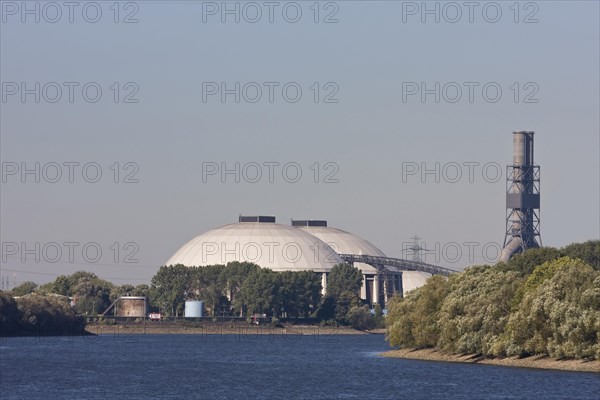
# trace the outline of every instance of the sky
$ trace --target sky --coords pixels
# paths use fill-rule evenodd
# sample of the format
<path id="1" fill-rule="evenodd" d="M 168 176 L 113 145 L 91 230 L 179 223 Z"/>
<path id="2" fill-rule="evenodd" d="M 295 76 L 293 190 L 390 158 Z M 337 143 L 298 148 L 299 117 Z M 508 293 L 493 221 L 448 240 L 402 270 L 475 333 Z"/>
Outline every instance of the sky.
<path id="1" fill-rule="evenodd" d="M 418 234 L 426 261 L 459 270 L 472 264 L 493 262 L 505 235 L 506 165 L 512 162 L 512 131 L 535 130 L 535 162 L 541 166 L 541 244 L 558 247 L 600 237 L 600 122 L 599 3 L 595 1 L 480 2 L 326 1 L 266 2 L 139 1 L 135 2 L 17 2 L 1 1 L 0 50 L 0 153 L 2 172 L 0 199 L 1 268 L 2 286 L 31 280 L 41 283 L 78 270 L 88 270 L 116 283 L 148 283 L 159 267 L 185 242 L 212 228 L 237 221 L 239 215 L 275 215 L 280 223 L 289 224 L 290 219 L 326 219 L 331 225 L 368 239 L 389 256 L 407 257 L 404 247 Z"/>

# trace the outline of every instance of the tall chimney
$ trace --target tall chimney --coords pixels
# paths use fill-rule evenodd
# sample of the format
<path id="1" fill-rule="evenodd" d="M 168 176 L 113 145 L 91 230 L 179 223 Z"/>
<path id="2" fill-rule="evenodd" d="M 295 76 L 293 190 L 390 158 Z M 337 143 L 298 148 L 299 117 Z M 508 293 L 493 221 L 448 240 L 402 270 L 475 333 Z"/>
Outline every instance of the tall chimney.
<path id="1" fill-rule="evenodd" d="M 515 254 L 531 248 L 540 247 L 541 241 L 539 229 L 540 225 L 540 167 L 534 164 L 534 132 L 528 131 L 513 132 L 513 164 L 507 166 L 506 221 L 506 230 L 504 244 L 499 261 L 506 262 Z"/>

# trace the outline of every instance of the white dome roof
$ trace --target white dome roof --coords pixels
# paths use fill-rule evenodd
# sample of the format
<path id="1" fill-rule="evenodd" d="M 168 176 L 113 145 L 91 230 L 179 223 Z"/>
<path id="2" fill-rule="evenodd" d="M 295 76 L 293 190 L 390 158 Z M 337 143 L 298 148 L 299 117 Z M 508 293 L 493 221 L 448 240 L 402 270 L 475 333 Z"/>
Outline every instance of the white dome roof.
<path id="1" fill-rule="evenodd" d="M 358 236 L 346 231 L 336 228 L 321 226 L 297 226 L 296 228 L 307 232 L 317 237 L 330 246 L 339 254 L 345 254 L 366 255 L 387 257 L 382 251 L 370 242 Z M 363 273 L 372 274 L 376 273 L 376 269 L 368 264 L 360 263 L 355 263 L 355 266 L 362 270 Z"/>
<path id="2" fill-rule="evenodd" d="M 316 272 L 329 272 L 333 266 L 344 262 L 333 249 L 318 238 L 304 231 L 288 226 L 274 223 L 254 222 L 242 222 L 231 224 L 210 230 L 194 238 L 179 249 L 164 265 L 182 264 L 188 266 L 200 266 L 218 264 L 225 264 L 231 261 L 244 261 L 256 263 L 263 268 L 269 268 L 275 271 L 289 271 L 312 270 Z"/>

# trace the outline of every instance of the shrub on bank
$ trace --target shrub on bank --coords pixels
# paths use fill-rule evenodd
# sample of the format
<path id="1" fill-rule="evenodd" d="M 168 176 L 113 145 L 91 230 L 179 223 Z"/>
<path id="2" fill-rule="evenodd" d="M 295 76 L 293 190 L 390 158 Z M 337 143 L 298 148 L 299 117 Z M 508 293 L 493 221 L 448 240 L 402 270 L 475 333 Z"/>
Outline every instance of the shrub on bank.
<path id="1" fill-rule="evenodd" d="M 565 257 L 542 265 L 538 269 L 555 271 L 535 286 L 526 291 L 519 308 L 511 315 L 506 334 L 506 351 L 508 355 L 546 354 L 559 358 L 600 358 L 600 273 L 582 261 Z"/>
<path id="2" fill-rule="evenodd" d="M 365 330 L 375 329 L 375 320 L 373 314 L 372 315 L 369 308 L 366 304 L 360 307 L 354 306 L 349 310 L 348 315 L 348 319 L 351 326 L 356 329 Z"/>
<path id="3" fill-rule="evenodd" d="M 31 294 L 14 299 L 7 294 L 1 293 L 0 298 L 0 321 L 3 327 L 0 335 L 4 336 L 21 335 L 70 335 L 81 332 L 84 325 L 83 319 L 77 315 L 70 305 L 68 298 L 57 295 L 49 295 Z"/>
<path id="4" fill-rule="evenodd" d="M 599 240 L 567 246 L 564 250 L 548 249 L 536 249 L 515 257 L 508 263 L 495 266 L 475 266 L 452 276 L 447 280 L 438 276 L 431 277 L 424 286 L 408 293 L 405 298 L 394 297 L 390 302 L 386 322 L 386 337 L 392 346 L 411 347 L 437 347 L 448 352 L 481 354 L 487 356 L 519 355 L 524 356 L 538 354 L 561 358 L 577 358 L 600 359 L 600 271 L 583 260 L 560 256 L 565 252 L 580 254 L 587 260 L 596 262 L 600 247 Z"/>

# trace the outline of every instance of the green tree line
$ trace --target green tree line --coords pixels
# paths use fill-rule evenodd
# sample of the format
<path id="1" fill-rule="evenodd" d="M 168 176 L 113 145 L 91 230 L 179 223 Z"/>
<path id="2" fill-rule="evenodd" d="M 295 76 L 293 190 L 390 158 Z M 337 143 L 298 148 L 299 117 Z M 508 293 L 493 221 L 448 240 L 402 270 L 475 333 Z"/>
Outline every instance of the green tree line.
<path id="1" fill-rule="evenodd" d="M 362 271 L 347 264 L 340 264 L 333 267 L 329 275 L 327 293 L 322 297 L 321 275 L 310 271 L 295 271 L 275 272 L 247 262 L 231 262 L 226 265 L 212 265 L 200 267 L 187 267 L 182 265 L 162 266 L 152 278 L 150 285 L 116 285 L 100 278 L 91 272 L 79 271 L 71 275 L 61 275 L 52 282 L 39 286 L 32 282 L 25 282 L 7 293 L 11 296 L 54 295 L 71 297 L 74 301 L 74 311 L 77 315 L 94 316 L 102 313 L 121 295 L 148 296 L 150 308 L 169 316 L 182 316 L 186 300 L 203 300 L 208 314 L 214 316 L 249 316 L 255 314 L 264 314 L 270 317 L 312 317 L 334 324 L 350 325 L 362 329 L 369 329 L 383 325 L 383 314 L 378 306 L 374 316 L 367 305 L 363 303 L 359 296 L 362 280 Z"/>
<path id="2" fill-rule="evenodd" d="M 149 293 L 152 304 L 168 315 L 182 315 L 186 300 L 203 300 L 210 315 L 217 316 L 265 314 L 270 317 L 312 317 L 338 325 L 348 325 L 361 329 L 370 329 L 383 326 L 383 314 L 378 306 L 373 315 L 368 306 L 360 299 L 359 294 L 362 283 L 362 273 L 359 269 L 347 264 L 340 264 L 333 267 L 329 275 L 326 294 L 322 297 L 321 275 L 310 271 L 295 271 L 275 272 L 252 263 L 242 262 L 231 262 L 226 265 L 215 265 L 188 268 L 182 265 L 163 266 L 152 279 Z"/>
<path id="3" fill-rule="evenodd" d="M 533 249 L 515 256 L 507 263 L 471 267 L 446 279 L 439 276 L 431 277 L 424 286 L 408 293 L 405 298 L 394 297 L 390 303 L 386 323 L 386 336 L 391 345 L 405 347 L 435 347 L 448 352 L 464 354 L 479 354 L 490 357 L 511 356 L 547 355 L 558 358 L 577 358 L 600 359 L 600 240 L 568 245 L 563 249 L 547 248 Z"/>
<path id="4" fill-rule="evenodd" d="M 275 272 L 269 269 L 264 269 L 253 263 L 241 262 L 231 262 L 226 265 L 213 265 L 190 268 L 182 265 L 162 266 L 151 281 L 149 292 L 151 303 L 167 315 L 182 315 L 186 300 L 203 300 L 208 313 L 213 316 L 226 315 L 251 315 L 257 313 L 272 316 L 309 317 L 316 309 L 321 299 L 321 277 L 312 271 L 284 272 Z"/>
<path id="5" fill-rule="evenodd" d="M 31 294 L 16 299 L 7 293 L 0 293 L 0 336 L 31 335 L 68 335 L 79 334 L 83 332 L 84 321 L 70 305 L 69 299 L 63 296 L 47 296 L 36 294 Z"/>

